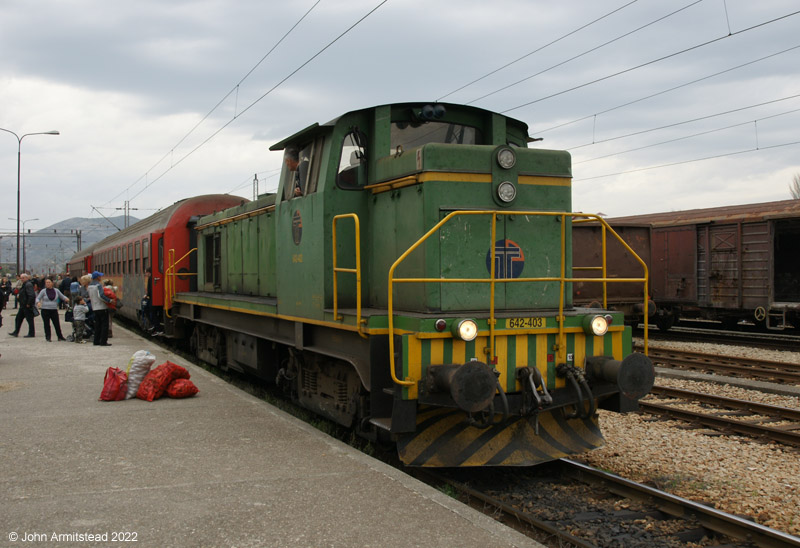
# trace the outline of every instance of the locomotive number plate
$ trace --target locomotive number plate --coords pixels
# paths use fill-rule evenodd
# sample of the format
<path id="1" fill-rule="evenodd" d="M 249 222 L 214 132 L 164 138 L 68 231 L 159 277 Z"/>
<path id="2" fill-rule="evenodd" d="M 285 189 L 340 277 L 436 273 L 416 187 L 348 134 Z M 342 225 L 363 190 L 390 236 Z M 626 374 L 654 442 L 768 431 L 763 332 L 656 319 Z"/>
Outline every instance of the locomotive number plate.
<path id="1" fill-rule="evenodd" d="M 506 328 L 511 329 L 520 329 L 543 328 L 547 325 L 544 317 L 525 317 L 523 318 L 510 318 L 506 319 Z"/>

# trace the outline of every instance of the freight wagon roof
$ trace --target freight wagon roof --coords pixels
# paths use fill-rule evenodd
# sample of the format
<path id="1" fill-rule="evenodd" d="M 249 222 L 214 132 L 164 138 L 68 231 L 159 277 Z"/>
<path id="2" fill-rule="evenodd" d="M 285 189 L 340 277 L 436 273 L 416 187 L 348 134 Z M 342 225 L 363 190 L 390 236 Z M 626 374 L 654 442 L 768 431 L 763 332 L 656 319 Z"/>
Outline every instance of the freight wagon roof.
<path id="1" fill-rule="evenodd" d="M 605 219 L 610 225 L 638 225 L 667 226 L 691 224 L 739 222 L 756 222 L 771 219 L 800 217 L 800 200 L 786 200 L 780 201 L 680 211 L 611 218 Z"/>

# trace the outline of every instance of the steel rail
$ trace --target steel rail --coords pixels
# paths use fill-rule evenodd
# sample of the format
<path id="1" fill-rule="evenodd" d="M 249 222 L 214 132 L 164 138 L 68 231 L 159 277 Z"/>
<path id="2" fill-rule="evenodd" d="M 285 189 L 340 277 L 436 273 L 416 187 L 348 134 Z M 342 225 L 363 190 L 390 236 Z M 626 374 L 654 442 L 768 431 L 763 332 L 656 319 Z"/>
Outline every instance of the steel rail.
<path id="1" fill-rule="evenodd" d="M 659 386 L 655 386 L 651 389 L 650 393 L 654 395 L 671 397 L 700 402 L 730 409 L 745 410 L 755 414 L 777 417 L 784 420 L 800 421 L 800 409 L 795 409 L 720 396 L 675 388 Z"/>
<path id="2" fill-rule="evenodd" d="M 800 384 L 800 365 L 786 362 L 780 362 L 698 353 L 664 349 L 655 349 L 651 348 L 648 354 L 655 364 L 682 369 L 699 369 L 717 372 L 722 372 L 744 377 L 779 380 Z"/>
<path id="3" fill-rule="evenodd" d="M 431 470 L 415 470 L 414 474 L 418 479 L 422 476 L 426 477 L 428 483 L 434 482 L 443 483 L 452 487 L 469 498 L 469 505 L 478 510 L 484 511 L 473 503 L 472 499 L 477 500 L 485 506 L 490 506 L 499 510 L 524 525 L 549 534 L 580 548 L 599 548 L 597 545 L 573 535 L 555 526 L 550 522 L 539 519 L 528 513 L 516 509 L 510 505 L 480 491 L 472 488 L 462 483 L 442 476 Z"/>
<path id="4" fill-rule="evenodd" d="M 732 331 L 724 329 L 720 326 L 711 326 L 705 327 L 684 325 L 682 320 L 681 325 L 673 327 L 666 333 L 655 329 L 651 326 L 649 333 L 651 340 L 663 340 L 701 342 L 707 342 L 711 339 L 719 343 L 750 346 L 760 348 L 796 351 L 800 346 L 800 330 L 796 330 L 785 332 Z"/>
<path id="5" fill-rule="evenodd" d="M 640 410 L 648 413 L 667 416 L 688 422 L 701 424 L 718 430 L 731 431 L 736 433 L 795 446 L 800 446 L 800 431 L 784 430 L 759 424 L 749 423 L 703 413 L 676 408 L 670 405 L 657 404 L 644 401 L 640 401 Z"/>
<path id="6" fill-rule="evenodd" d="M 578 476 L 585 477 L 590 481 L 600 482 L 617 494 L 631 498 L 644 499 L 655 505 L 662 511 L 670 515 L 681 518 L 692 516 L 703 526 L 711 530 L 734 538 L 746 540 L 764 548 L 800 547 L 800 538 L 747 520 L 690 500 L 646 486 L 610 473 L 599 470 L 578 462 L 567 459 L 559 459 Z"/>

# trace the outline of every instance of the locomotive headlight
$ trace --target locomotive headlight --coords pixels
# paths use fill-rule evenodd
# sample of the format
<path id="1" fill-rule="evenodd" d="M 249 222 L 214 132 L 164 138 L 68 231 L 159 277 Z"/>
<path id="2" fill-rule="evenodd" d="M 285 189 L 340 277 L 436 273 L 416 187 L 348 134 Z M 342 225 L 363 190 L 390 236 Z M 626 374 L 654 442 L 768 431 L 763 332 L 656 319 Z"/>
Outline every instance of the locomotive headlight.
<path id="1" fill-rule="evenodd" d="M 585 332 L 590 335 L 599 336 L 604 336 L 607 332 L 609 323 L 605 316 L 595 315 L 597 316 L 586 316 L 583 321 L 583 327 Z"/>
<path id="2" fill-rule="evenodd" d="M 467 342 L 474 340 L 476 338 L 478 331 L 477 325 L 475 321 L 471 319 L 464 319 L 453 322 L 452 327 L 452 331 L 455 336 Z"/>
<path id="3" fill-rule="evenodd" d="M 499 165 L 504 169 L 510 169 L 514 166 L 516 162 L 516 158 L 515 154 L 513 150 L 509 148 L 502 148 L 498 150 L 496 158 Z"/>
<path id="4" fill-rule="evenodd" d="M 516 195 L 516 188 L 513 183 L 507 181 L 503 181 L 498 185 L 497 190 L 497 194 L 500 200 L 505 203 L 509 203 L 515 199 Z"/>

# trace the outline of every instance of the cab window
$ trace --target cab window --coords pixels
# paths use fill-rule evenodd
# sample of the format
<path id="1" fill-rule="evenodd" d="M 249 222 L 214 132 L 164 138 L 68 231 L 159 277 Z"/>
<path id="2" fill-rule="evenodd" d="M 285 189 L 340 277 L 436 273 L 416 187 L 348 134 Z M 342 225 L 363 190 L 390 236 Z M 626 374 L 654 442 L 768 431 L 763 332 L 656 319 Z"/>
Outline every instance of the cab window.
<path id="1" fill-rule="evenodd" d="M 340 188 L 349 189 L 358 188 L 365 181 L 358 175 L 364 171 L 360 168 L 366 163 L 366 136 L 356 128 L 345 136 L 341 148 L 339 166 L 337 174 L 337 184 Z"/>
<path id="2" fill-rule="evenodd" d="M 425 144 L 432 143 L 474 145 L 483 144 L 482 134 L 478 128 L 460 124 L 435 121 L 419 122 L 399 121 L 391 124 L 391 144 L 389 154 L 395 154 L 400 146 L 402 150 L 421 146 Z"/>
<path id="3" fill-rule="evenodd" d="M 312 142 L 299 146 L 287 146 L 284 150 L 284 165 L 282 175 L 283 199 L 288 200 L 304 196 L 316 192 L 319 176 L 322 149 L 324 144 L 324 138 L 320 137 Z"/>

